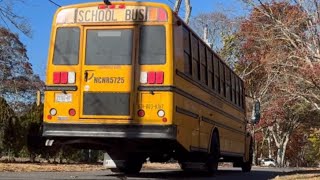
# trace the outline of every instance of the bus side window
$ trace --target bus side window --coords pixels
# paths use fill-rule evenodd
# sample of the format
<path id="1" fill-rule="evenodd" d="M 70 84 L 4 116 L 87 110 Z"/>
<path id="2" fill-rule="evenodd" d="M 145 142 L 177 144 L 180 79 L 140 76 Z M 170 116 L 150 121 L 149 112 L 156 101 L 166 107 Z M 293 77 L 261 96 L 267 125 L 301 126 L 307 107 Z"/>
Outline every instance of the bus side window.
<path id="1" fill-rule="evenodd" d="M 233 103 L 235 104 L 235 92 L 236 94 L 235 89 L 235 78 L 236 76 L 232 71 L 231 76 L 231 87 L 232 85 L 231 92 L 231 98 Z"/>
<path id="2" fill-rule="evenodd" d="M 199 43 L 197 38 L 195 34 L 192 34 L 191 42 L 192 56 L 192 68 L 193 78 L 196 80 L 200 81 L 200 70 L 199 53 Z"/>
<path id="3" fill-rule="evenodd" d="M 206 53 L 206 48 L 205 46 L 201 41 L 199 46 L 200 52 L 200 69 L 201 81 L 203 84 L 208 85 L 208 80 L 207 65 L 206 56 L 205 51 Z"/>
<path id="4" fill-rule="evenodd" d="M 220 89 L 220 94 L 225 97 L 226 97 L 225 88 L 225 67 L 224 63 L 220 60 L 219 59 L 219 64 L 220 80 L 220 86 L 221 84 Z"/>
<path id="5" fill-rule="evenodd" d="M 213 55 L 214 72 L 214 88 L 217 93 L 220 93 L 220 78 L 219 73 L 220 75 L 219 70 L 219 61 L 215 55 Z"/>
<path id="6" fill-rule="evenodd" d="M 183 37 L 184 53 L 184 72 L 189 75 L 192 75 L 192 61 L 191 57 L 190 42 L 190 34 L 189 30 L 185 27 L 183 29 Z"/>
<path id="7" fill-rule="evenodd" d="M 227 100 L 231 101 L 231 77 L 230 70 L 226 65 L 225 68 L 225 73 L 226 89 L 226 96 Z"/>
<path id="8" fill-rule="evenodd" d="M 209 48 L 206 48 L 207 65 L 207 70 L 208 80 L 208 84 L 209 88 L 214 89 L 214 76 L 213 69 L 212 54 Z"/>
<path id="9" fill-rule="evenodd" d="M 235 100 L 237 106 L 239 106 L 239 79 L 237 76 L 235 80 L 237 81 L 235 81 L 236 83 L 236 100 L 235 98 L 236 102 Z"/>
<path id="10" fill-rule="evenodd" d="M 244 88 L 243 81 L 240 80 L 240 107 L 243 108 L 244 108 Z"/>

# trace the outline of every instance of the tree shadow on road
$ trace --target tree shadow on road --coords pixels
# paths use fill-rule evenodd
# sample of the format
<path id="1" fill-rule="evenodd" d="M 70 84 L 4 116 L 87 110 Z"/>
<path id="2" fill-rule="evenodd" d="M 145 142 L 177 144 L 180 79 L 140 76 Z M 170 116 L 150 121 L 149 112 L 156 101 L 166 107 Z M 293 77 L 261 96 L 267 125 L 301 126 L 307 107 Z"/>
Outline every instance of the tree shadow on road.
<path id="1" fill-rule="evenodd" d="M 158 171 L 144 171 L 138 174 L 133 175 L 115 174 L 109 174 L 105 176 L 110 177 L 115 177 L 121 179 L 198 179 L 214 179 L 223 180 L 236 179 L 257 180 L 255 179 L 263 180 L 267 180 L 275 178 L 275 177 L 284 175 L 287 173 L 279 171 L 275 172 L 276 171 L 265 169 L 267 170 L 252 170 L 254 171 L 248 173 L 244 173 L 239 169 L 229 169 L 227 170 L 220 170 L 214 175 L 213 176 L 209 175 L 205 172 L 184 172 L 180 170 L 168 171 L 164 170 Z"/>

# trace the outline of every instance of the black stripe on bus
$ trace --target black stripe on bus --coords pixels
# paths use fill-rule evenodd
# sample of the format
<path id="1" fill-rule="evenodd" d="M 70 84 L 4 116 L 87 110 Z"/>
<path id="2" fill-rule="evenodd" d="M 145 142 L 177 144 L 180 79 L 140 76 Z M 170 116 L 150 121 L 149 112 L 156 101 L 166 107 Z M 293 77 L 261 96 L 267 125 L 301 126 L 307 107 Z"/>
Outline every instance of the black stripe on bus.
<path id="1" fill-rule="evenodd" d="M 199 117 L 199 115 L 188 110 L 186 110 L 182 108 L 178 107 L 176 107 L 176 111 L 179 113 L 192 117 L 196 119 L 200 118 Z"/>
<path id="2" fill-rule="evenodd" d="M 209 109 L 216 111 L 233 120 L 244 124 L 245 122 L 241 119 L 235 116 L 225 112 L 222 110 L 200 99 L 186 92 L 179 88 L 172 86 L 140 86 L 138 89 L 138 90 L 143 91 L 169 91 L 177 93 L 185 97 L 202 105 L 208 108 Z"/>
<path id="3" fill-rule="evenodd" d="M 226 156 L 239 157 L 243 157 L 244 155 L 245 154 L 232 152 L 225 151 L 221 151 L 221 156 Z"/>
<path id="4" fill-rule="evenodd" d="M 201 118 L 202 122 L 203 121 L 211 124 L 218 127 L 227 129 L 233 132 L 243 135 L 247 134 L 246 133 L 234 128 L 227 126 L 216 121 L 205 117 L 203 115 Z"/>
<path id="5" fill-rule="evenodd" d="M 190 151 L 199 152 L 208 152 L 208 149 L 206 148 L 197 147 L 193 146 L 190 146 Z"/>
<path id="6" fill-rule="evenodd" d="M 173 92 L 175 88 L 174 86 L 139 86 L 138 89 L 140 91 L 171 91 Z"/>
<path id="7" fill-rule="evenodd" d="M 78 89 L 78 87 L 76 86 L 45 86 L 44 91 L 77 91 Z"/>
<path id="8" fill-rule="evenodd" d="M 208 87 L 201 84 L 200 82 L 196 81 L 189 76 L 178 70 L 176 70 L 176 74 L 185 80 L 191 83 L 196 86 L 202 90 L 207 92 L 209 94 L 213 95 L 222 101 L 224 101 L 226 103 L 243 112 L 244 110 L 245 109 L 241 108 L 238 106 L 230 102 L 219 96 L 219 94 L 214 91 L 208 89 Z"/>

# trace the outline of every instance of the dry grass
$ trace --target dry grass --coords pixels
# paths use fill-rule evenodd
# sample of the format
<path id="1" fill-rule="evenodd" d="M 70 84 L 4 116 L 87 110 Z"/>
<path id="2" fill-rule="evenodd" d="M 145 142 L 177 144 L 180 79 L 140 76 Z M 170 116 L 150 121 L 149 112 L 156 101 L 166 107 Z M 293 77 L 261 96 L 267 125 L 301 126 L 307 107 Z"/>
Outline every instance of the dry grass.
<path id="1" fill-rule="evenodd" d="M 297 174 L 293 175 L 279 176 L 275 177 L 274 180 L 320 180 L 320 173 L 314 173 L 310 174 Z"/>
<path id="2" fill-rule="evenodd" d="M 180 168 L 179 164 L 175 163 L 145 163 L 143 166 L 144 169 L 161 169 L 172 170 L 176 170 L 180 169 Z"/>
<path id="3" fill-rule="evenodd" d="M 59 164 L 55 164 L 41 163 L 37 164 L 27 163 L 0 163 L 0 172 L 58 172 L 83 171 L 90 171 L 101 170 L 106 169 L 101 165 L 96 165 L 78 164 L 69 165 Z"/>
<path id="4" fill-rule="evenodd" d="M 94 171 L 105 170 L 105 169 L 102 164 L 97 165 L 79 164 L 59 164 L 39 163 L 0 163 L 0 172 L 67 172 Z M 180 167 L 178 164 L 170 163 L 166 164 L 158 163 L 145 163 L 143 166 L 144 169 L 166 169 L 173 170 L 180 169 Z"/>
<path id="5" fill-rule="evenodd" d="M 274 179 L 277 180 L 320 180 L 320 169 L 318 168 L 304 168 L 298 171 L 290 172 L 287 174 L 275 177 Z"/>

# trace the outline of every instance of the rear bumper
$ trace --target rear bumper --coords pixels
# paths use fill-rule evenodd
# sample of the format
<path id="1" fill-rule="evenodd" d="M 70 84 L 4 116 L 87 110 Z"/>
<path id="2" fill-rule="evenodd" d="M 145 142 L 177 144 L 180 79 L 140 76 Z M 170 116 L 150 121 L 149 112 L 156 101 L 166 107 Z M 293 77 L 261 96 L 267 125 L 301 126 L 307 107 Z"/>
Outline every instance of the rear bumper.
<path id="1" fill-rule="evenodd" d="M 43 123 L 43 136 L 50 138 L 50 137 L 73 138 L 79 137 L 80 138 L 131 138 L 162 139 L 166 139 L 175 140 L 177 135 L 177 127 L 172 125 L 168 126 L 142 125 L 117 125 L 95 124 L 61 124 Z"/>

